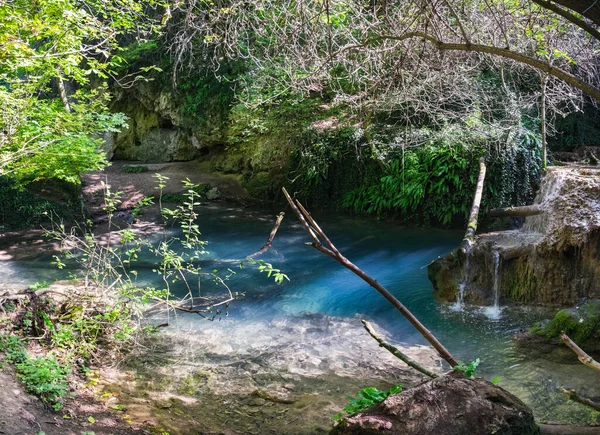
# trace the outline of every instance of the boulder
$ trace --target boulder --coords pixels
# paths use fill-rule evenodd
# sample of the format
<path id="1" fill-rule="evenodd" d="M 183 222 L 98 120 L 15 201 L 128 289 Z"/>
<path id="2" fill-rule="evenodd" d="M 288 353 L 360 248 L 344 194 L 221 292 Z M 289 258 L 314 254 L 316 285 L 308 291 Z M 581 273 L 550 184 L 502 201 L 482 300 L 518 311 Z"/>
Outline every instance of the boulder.
<path id="1" fill-rule="evenodd" d="M 446 435 L 479 434 L 514 435 L 538 435 L 540 431 L 529 408 L 516 397 L 503 389 L 481 378 L 471 379 L 465 378 L 462 372 L 453 372 L 415 387 L 390 396 L 382 402 L 343 420 L 329 433 L 333 435 L 349 435 L 398 434 L 423 435 L 427 434 Z"/>
<path id="2" fill-rule="evenodd" d="M 211 200 L 209 201 L 220 199 L 221 197 L 221 193 L 218 189 L 217 187 L 214 187 L 212 188 L 206 192 L 206 196 L 207 200 Z"/>

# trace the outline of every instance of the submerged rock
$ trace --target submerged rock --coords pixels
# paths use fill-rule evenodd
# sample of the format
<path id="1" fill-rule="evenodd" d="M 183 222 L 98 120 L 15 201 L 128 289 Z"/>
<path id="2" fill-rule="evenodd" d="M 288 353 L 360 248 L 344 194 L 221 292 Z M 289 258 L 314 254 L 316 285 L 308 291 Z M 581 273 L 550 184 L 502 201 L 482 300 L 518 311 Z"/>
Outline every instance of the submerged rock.
<path id="1" fill-rule="evenodd" d="M 464 289 L 463 298 L 465 302 L 486 305 L 494 303 L 494 281 L 498 289 L 500 302 L 510 301 L 561 306 L 574 304 L 582 298 L 600 298 L 600 171 L 581 168 L 554 167 L 548 169 L 535 202 L 546 211 L 540 215 L 527 217 L 523 229 L 483 234 L 477 237 L 470 253 L 468 270 L 464 267 L 466 260 L 457 250 L 429 265 L 429 277 L 433 284 L 436 297 L 444 301 L 453 301 L 457 299 L 458 290 L 461 285 Z M 497 275 L 495 271 L 494 252 L 501 256 Z"/>
<path id="2" fill-rule="evenodd" d="M 472 434 L 506 434 L 532 435 L 541 433 L 530 409 L 517 398 L 503 389 L 483 379 L 466 379 L 461 372 L 454 372 L 391 396 L 382 402 L 344 420 L 329 433 L 333 435 L 407 434 L 416 435 L 434 434 L 439 435 Z"/>
<path id="3" fill-rule="evenodd" d="M 206 195 L 207 200 L 211 200 L 209 201 L 220 199 L 221 197 L 221 193 L 216 186 L 207 191 L 205 195 Z"/>

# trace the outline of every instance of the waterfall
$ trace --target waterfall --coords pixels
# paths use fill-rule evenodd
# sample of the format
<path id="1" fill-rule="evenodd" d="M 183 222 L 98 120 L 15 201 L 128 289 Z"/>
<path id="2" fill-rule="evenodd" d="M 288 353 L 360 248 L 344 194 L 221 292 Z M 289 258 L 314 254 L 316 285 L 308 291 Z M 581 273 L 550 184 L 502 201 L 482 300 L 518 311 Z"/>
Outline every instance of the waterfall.
<path id="1" fill-rule="evenodd" d="M 462 309 L 464 304 L 464 292 L 466 287 L 469 274 L 470 266 L 471 251 L 471 247 L 469 246 L 466 251 L 466 258 L 463 266 L 463 270 L 462 279 L 458 286 L 458 290 L 457 299 L 455 303 L 452 308 L 458 311 Z"/>
<path id="2" fill-rule="evenodd" d="M 493 282 L 494 302 L 492 306 L 484 309 L 485 314 L 492 319 L 499 319 L 501 311 L 499 304 L 499 289 L 500 285 L 499 280 L 499 270 L 501 259 L 500 252 L 496 250 L 492 251 L 493 265 L 494 274 L 493 278 Z"/>
<path id="3" fill-rule="evenodd" d="M 558 171 L 553 168 L 549 168 L 547 173 L 542 180 L 538 193 L 533 203 L 539 205 L 545 208 L 549 208 L 550 204 L 558 198 L 560 197 L 563 186 L 568 175 L 566 171 Z M 523 228 L 525 232 L 545 234 L 548 229 L 549 219 L 547 212 L 533 216 L 528 216 L 525 220 Z"/>

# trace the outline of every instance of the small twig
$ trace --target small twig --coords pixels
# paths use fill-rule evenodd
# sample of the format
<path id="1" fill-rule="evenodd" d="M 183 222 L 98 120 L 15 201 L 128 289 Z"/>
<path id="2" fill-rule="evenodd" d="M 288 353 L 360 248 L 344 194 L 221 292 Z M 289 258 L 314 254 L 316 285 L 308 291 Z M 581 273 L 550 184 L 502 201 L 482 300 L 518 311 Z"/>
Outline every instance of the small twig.
<path id="1" fill-rule="evenodd" d="M 422 373 L 432 378 L 437 378 L 438 376 L 413 360 L 406 355 L 394 346 L 384 341 L 374 330 L 369 322 L 365 320 L 361 320 L 366 330 L 379 344 L 379 346 L 384 348 L 394 355 L 396 357 L 401 360 L 409 366 Z"/>
<path id="2" fill-rule="evenodd" d="M 285 212 L 280 212 L 277 218 L 269 236 L 264 246 L 262 247 L 256 252 L 246 257 L 251 259 L 263 254 L 265 252 L 271 247 L 274 238 L 285 215 Z"/>
<path id="3" fill-rule="evenodd" d="M 574 342 L 568 337 L 564 331 L 560 335 L 562 340 L 578 357 L 579 361 L 583 364 L 596 370 L 600 370 L 600 364 L 596 361 L 584 351 Z"/>

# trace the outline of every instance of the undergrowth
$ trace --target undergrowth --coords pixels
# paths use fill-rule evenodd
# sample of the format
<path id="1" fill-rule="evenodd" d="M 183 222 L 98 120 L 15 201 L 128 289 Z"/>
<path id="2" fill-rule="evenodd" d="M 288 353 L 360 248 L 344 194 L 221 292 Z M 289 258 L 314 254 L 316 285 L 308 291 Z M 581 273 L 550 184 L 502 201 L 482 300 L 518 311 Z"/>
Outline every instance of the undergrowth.
<path id="1" fill-rule="evenodd" d="M 38 396 L 42 401 L 50 406 L 55 410 L 60 410 L 63 405 L 63 400 L 69 389 L 68 378 L 70 374 L 70 370 L 68 365 L 61 363 L 53 356 L 47 356 L 35 358 L 30 358 L 22 342 L 18 336 L 10 334 L 0 334 L 0 351 L 4 352 L 5 360 L 15 365 L 17 372 L 17 377 L 21 380 L 27 391 Z"/>

